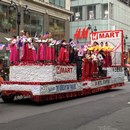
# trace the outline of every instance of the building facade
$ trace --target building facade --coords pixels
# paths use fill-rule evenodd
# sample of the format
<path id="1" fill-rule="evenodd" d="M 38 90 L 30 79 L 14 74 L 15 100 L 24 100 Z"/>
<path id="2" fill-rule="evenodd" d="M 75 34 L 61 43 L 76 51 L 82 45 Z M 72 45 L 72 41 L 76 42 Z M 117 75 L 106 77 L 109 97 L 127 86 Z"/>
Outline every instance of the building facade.
<path id="1" fill-rule="evenodd" d="M 37 33 L 38 35 L 43 34 L 47 31 L 52 33 L 53 34 L 55 38 L 59 39 L 62 38 L 69 39 L 69 18 L 71 14 L 70 11 L 70 0 L 12 0 L 15 4 L 16 2 L 17 9 L 16 7 L 11 10 L 10 6 L 11 2 L 8 0 L 1 0 L 0 3 L 0 26 L 1 24 L 0 32 L 5 34 L 18 34 L 18 30 L 21 30 L 23 29 L 24 30 L 29 32 L 32 37 L 34 36 L 37 31 Z M 19 29 L 18 28 L 18 16 L 20 19 L 20 25 Z M 26 9 L 28 9 L 28 13 L 27 11 Z M 18 15 L 19 12 L 19 17 Z"/>
<path id="2" fill-rule="evenodd" d="M 0 68 L 0 74 L 5 71 L 1 70 L 7 68 L 7 70 L 9 70 L 8 66 L 9 66 L 9 54 L 8 42 L 5 38 L 5 37 L 10 38 L 14 35 L 18 35 L 20 31 L 20 30 L 24 30 L 24 31 L 29 33 L 31 37 L 34 37 L 37 33 L 37 36 L 42 35 L 47 32 L 51 32 L 53 36 L 54 39 L 64 39 L 69 40 L 70 24 L 69 25 L 71 13 L 70 10 L 70 0 L 0 0 L 0 44 L 1 46 L 5 45 L 4 46 L 0 51 L 0 65 L 4 66 L 4 68 Z"/>
<path id="3" fill-rule="evenodd" d="M 70 36 L 70 37 L 74 38 L 74 35 L 78 27 L 79 28 L 86 28 L 90 26 L 91 24 L 91 31 L 95 31 L 97 29 L 98 31 L 107 30 L 112 30 L 119 29 L 124 30 L 124 35 L 125 39 L 126 49 L 130 48 L 130 14 L 130 0 L 91 0 L 71 0 L 71 10 L 73 13 L 72 17 L 71 18 L 70 29 L 71 27 Z M 89 38 L 87 39 L 79 39 L 79 42 L 84 43 L 89 42 Z"/>

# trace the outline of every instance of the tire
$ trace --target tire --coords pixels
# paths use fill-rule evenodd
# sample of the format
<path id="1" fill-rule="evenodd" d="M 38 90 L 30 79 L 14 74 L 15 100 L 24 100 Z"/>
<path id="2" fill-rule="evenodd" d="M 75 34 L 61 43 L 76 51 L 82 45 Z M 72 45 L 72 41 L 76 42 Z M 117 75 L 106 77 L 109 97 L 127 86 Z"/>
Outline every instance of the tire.
<path id="1" fill-rule="evenodd" d="M 12 103 L 14 99 L 14 95 L 11 95 L 7 96 L 3 96 L 1 97 L 4 102 L 7 103 Z"/>

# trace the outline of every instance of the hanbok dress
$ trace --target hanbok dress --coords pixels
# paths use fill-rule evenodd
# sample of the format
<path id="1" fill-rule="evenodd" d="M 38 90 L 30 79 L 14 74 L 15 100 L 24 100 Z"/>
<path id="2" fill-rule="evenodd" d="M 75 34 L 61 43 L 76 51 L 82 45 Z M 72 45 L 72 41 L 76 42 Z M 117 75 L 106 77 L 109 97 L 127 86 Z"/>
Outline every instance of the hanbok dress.
<path id="1" fill-rule="evenodd" d="M 16 63 L 18 59 L 18 58 L 17 54 L 18 56 L 17 48 L 17 40 L 16 39 L 12 39 L 12 41 L 10 43 L 10 62 L 12 63 Z"/>

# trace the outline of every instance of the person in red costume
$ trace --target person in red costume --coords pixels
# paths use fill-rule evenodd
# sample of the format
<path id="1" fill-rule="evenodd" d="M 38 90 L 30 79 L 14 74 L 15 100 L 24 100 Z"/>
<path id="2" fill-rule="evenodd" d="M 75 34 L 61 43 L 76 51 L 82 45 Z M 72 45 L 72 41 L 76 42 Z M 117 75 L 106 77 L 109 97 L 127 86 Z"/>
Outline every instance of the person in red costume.
<path id="1" fill-rule="evenodd" d="M 47 38 L 46 36 L 47 41 L 46 46 L 46 58 L 45 58 L 47 63 L 53 63 L 55 59 L 55 53 L 54 46 L 49 45 L 53 42 L 51 41 L 53 41 L 52 34 L 51 32 L 46 32 Z"/>
<path id="2" fill-rule="evenodd" d="M 45 44 L 42 43 L 42 40 L 44 40 L 41 34 L 39 37 L 40 38 L 38 46 L 38 59 L 40 62 L 44 62 L 45 60 Z"/>
<path id="3" fill-rule="evenodd" d="M 92 76 L 92 69 L 91 71 L 92 63 L 92 54 L 90 50 L 87 50 L 87 52 L 84 59 L 83 58 L 82 71 L 82 80 L 88 79 L 88 78 Z"/>
<path id="4" fill-rule="evenodd" d="M 26 41 L 24 45 L 24 53 L 22 58 L 21 61 L 30 63 L 34 63 L 35 62 L 37 58 L 36 53 L 36 51 L 34 47 L 32 38 L 28 36 L 30 35 L 28 34 L 30 33 L 26 32 Z"/>
<path id="5" fill-rule="evenodd" d="M 69 53 L 67 49 L 67 45 L 66 40 L 62 40 L 62 44 L 59 52 L 58 59 L 59 64 L 60 63 L 67 64 L 69 61 Z"/>
<path id="6" fill-rule="evenodd" d="M 113 48 L 108 45 L 108 41 L 107 43 L 106 41 L 104 49 L 105 53 L 105 62 L 104 67 L 108 67 L 112 65 L 112 61 L 111 52 Z"/>

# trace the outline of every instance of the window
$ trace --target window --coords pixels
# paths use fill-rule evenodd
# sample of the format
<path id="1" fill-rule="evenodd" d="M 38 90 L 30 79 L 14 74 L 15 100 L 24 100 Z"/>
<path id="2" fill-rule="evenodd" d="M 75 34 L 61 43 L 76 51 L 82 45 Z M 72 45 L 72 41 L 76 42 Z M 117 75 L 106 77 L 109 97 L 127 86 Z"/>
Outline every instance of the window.
<path id="1" fill-rule="evenodd" d="M 16 34 L 16 10 L 10 11 L 9 12 L 9 7 L 5 5 L 0 5 L 0 20 L 1 18 L 0 23 L 0 32 L 7 33 Z"/>
<path id="2" fill-rule="evenodd" d="M 55 0 L 55 5 L 60 6 L 60 0 Z"/>
<path id="3" fill-rule="evenodd" d="M 87 9 L 88 9 L 88 13 L 87 16 L 88 14 L 88 19 L 91 20 L 96 18 L 96 5 L 89 5 Z"/>
<path id="4" fill-rule="evenodd" d="M 24 14 L 24 30 L 30 33 L 30 15 L 28 15 Z"/>
<path id="5" fill-rule="evenodd" d="M 109 3 L 109 18 L 112 18 L 112 20 L 114 16 L 113 9 L 113 4 L 111 3 Z"/>
<path id="6" fill-rule="evenodd" d="M 64 39 L 65 33 L 65 21 L 54 18 L 50 16 L 49 21 L 49 32 L 52 32 L 54 38 L 57 39 Z"/>
<path id="7" fill-rule="evenodd" d="M 55 0 L 50 0 L 48 1 L 52 4 L 55 4 Z"/>
<path id="8" fill-rule="evenodd" d="M 65 0 L 60 0 L 60 3 L 61 7 L 65 7 Z"/>
<path id="9" fill-rule="evenodd" d="M 29 32 L 31 36 L 35 36 L 36 31 L 38 35 L 43 34 L 43 15 L 41 14 L 34 13 L 30 13 L 30 15 L 28 15 L 24 14 L 24 30 Z"/>
<path id="10" fill-rule="evenodd" d="M 53 4 L 59 7 L 65 8 L 65 0 L 49 0 L 49 3 L 52 4 Z"/>
<path id="11" fill-rule="evenodd" d="M 81 6 L 79 7 L 72 7 L 71 10 L 73 13 L 72 18 L 71 16 L 71 21 L 77 21 L 82 20 L 82 7 Z"/>
<path id="12" fill-rule="evenodd" d="M 111 3 L 109 3 L 109 11 L 108 8 L 108 2 L 107 4 L 103 4 L 102 7 L 102 13 L 103 11 L 102 18 L 104 19 L 108 19 L 108 17 L 111 18 L 113 18 L 113 4 Z"/>
<path id="13" fill-rule="evenodd" d="M 108 4 L 101 5 L 104 7 L 102 7 L 103 11 L 103 19 L 108 19 L 108 15 L 109 13 L 108 8 Z"/>
<path id="14" fill-rule="evenodd" d="M 130 6 L 130 0 L 120 0 L 118 1 L 122 2 L 127 5 Z"/>

